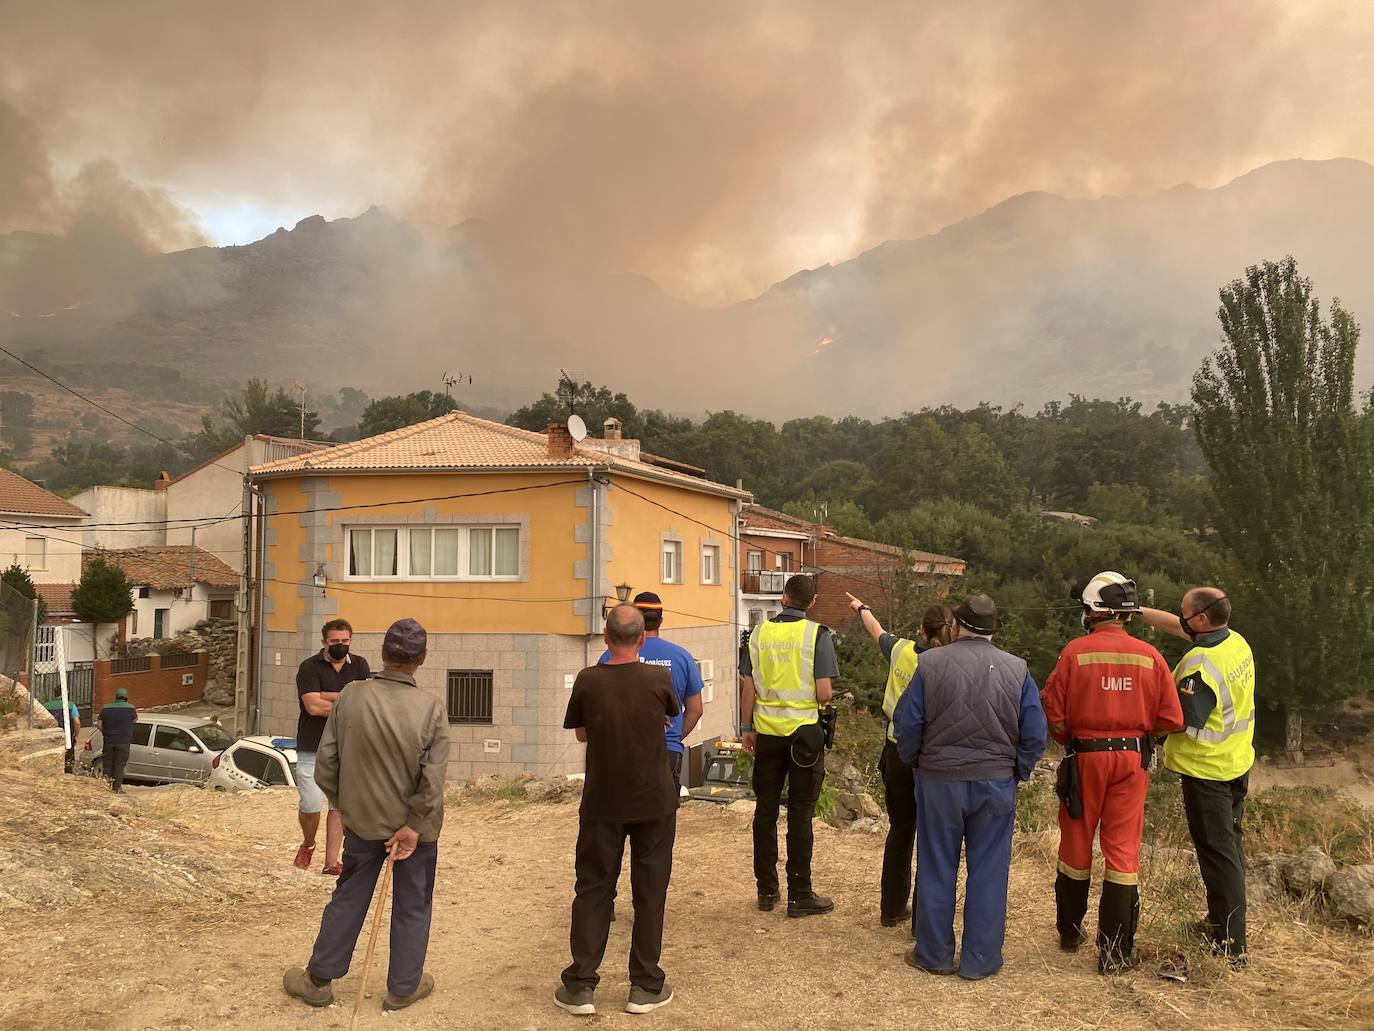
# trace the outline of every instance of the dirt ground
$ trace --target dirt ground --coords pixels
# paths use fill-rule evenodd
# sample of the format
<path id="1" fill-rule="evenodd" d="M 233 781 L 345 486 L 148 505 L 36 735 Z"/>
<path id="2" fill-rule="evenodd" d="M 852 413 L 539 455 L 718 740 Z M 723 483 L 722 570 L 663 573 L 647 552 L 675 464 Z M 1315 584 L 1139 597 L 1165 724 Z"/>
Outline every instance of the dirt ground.
<path id="1" fill-rule="evenodd" d="M 877 884 L 882 838 L 817 829 L 816 887 L 835 896 L 835 914 L 798 922 L 754 909 L 748 815 L 694 804 L 681 811 L 662 962 L 677 995 L 671 1006 L 643 1018 L 624 1014 L 629 913 L 627 880 L 621 887 L 621 917 L 612 930 L 592 1027 L 699 1028 L 748 1027 L 1153 1028 L 1374 1028 L 1374 943 L 1322 927 L 1297 908 L 1258 907 L 1252 916 L 1252 966 L 1236 976 L 1199 957 L 1189 986 L 1160 982 L 1152 971 L 1169 949 L 1178 905 L 1202 911 L 1195 870 L 1160 859 L 1145 871 L 1144 968 L 1132 977 L 1100 978 L 1091 953 L 1061 954 L 1053 930 L 1054 835 L 1018 840 L 1012 878 L 1005 970 L 981 984 L 927 975 L 904 966 L 905 933 L 877 925 Z M 137 790 L 118 800 L 85 778 L 64 778 L 42 761 L 0 770 L 0 1027 L 13 1031 L 83 1028 L 173 1031 L 347 1028 L 358 986 L 365 937 L 350 975 L 335 983 L 336 1005 L 311 1011 L 282 993 L 281 972 L 306 960 L 332 881 L 291 868 L 296 835 L 294 794 L 282 791 L 227 795 L 186 788 Z M 429 968 L 438 981 L 434 996 L 402 1014 L 383 1014 L 385 929 L 359 1022 L 359 1028 L 572 1028 L 579 1021 L 555 1008 L 550 998 L 566 956 L 577 805 L 469 804 L 450 806 L 441 844 Z"/>

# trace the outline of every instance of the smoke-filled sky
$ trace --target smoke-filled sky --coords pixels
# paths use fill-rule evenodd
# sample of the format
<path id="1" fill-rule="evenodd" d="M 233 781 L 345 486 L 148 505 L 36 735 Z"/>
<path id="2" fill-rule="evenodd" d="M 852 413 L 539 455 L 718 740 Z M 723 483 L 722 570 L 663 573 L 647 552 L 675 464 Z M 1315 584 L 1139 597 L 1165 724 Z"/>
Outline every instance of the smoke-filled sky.
<path id="1" fill-rule="evenodd" d="M 673 293 L 714 304 L 749 296 L 800 268 L 843 259 L 884 239 L 921 236 L 1028 189 L 1082 196 L 1152 192 L 1184 181 L 1211 187 L 1273 159 L 1348 156 L 1374 162 L 1374 7 L 1333 2 L 976 2 L 627 2 L 238 3 L 213 5 L 45 1 L 0 9 L 0 232 L 23 229 L 114 238 L 146 250 L 245 240 L 309 214 L 354 215 L 375 202 L 427 226 L 480 217 L 551 261 L 647 274 Z"/>

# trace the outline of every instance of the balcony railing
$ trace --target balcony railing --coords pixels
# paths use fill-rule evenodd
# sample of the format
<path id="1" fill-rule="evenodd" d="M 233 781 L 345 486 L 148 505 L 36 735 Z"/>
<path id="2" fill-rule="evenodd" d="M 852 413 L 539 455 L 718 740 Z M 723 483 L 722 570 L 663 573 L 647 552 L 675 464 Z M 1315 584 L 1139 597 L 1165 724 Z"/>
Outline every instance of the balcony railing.
<path id="1" fill-rule="evenodd" d="M 793 574 L 789 571 L 746 570 L 742 575 L 742 592 L 748 594 L 773 595 L 782 595 L 787 579 Z"/>

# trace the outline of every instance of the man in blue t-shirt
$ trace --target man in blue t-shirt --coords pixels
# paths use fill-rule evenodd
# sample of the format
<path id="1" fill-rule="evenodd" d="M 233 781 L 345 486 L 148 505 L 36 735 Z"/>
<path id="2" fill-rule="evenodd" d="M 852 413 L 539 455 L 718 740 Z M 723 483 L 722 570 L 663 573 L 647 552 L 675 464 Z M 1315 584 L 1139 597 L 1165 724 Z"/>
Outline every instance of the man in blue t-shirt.
<path id="1" fill-rule="evenodd" d="M 669 762 L 675 785 L 680 796 L 683 742 L 694 730 L 704 711 L 701 695 L 703 685 L 695 659 L 685 648 L 662 639 L 660 633 L 663 617 L 663 604 L 658 594 L 643 591 L 635 597 L 632 604 L 643 614 L 646 634 L 645 642 L 639 653 L 639 662 L 663 667 L 669 670 L 679 704 L 680 714 L 672 718 L 665 731 Z M 599 664 L 606 664 L 610 658 L 609 650 L 600 655 Z"/>
<path id="2" fill-rule="evenodd" d="M 64 723 L 70 727 L 69 743 L 64 751 L 64 773 L 73 773 L 75 764 L 75 751 L 81 726 L 81 722 L 77 706 L 69 701 L 66 712 L 64 714 L 62 697 L 60 695 L 43 703 L 43 707 L 52 715 L 59 728 L 64 728 Z"/>

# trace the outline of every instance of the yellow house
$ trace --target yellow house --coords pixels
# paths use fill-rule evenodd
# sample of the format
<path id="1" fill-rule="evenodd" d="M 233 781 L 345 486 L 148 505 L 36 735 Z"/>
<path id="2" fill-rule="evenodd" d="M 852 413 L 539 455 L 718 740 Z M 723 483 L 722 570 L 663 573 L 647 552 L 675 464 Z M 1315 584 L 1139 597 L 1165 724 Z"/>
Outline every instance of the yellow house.
<path id="1" fill-rule="evenodd" d="M 736 518 L 749 493 L 710 481 L 688 466 L 640 453 L 638 441 L 621 439 L 619 422 L 608 420 L 604 437 L 574 441 L 566 425 L 536 434 L 458 412 L 386 434 L 253 467 L 249 476 L 263 520 L 257 567 L 261 615 L 251 707 L 260 733 L 293 735 L 297 716 L 296 666 L 320 647 L 320 626 L 339 616 L 354 626 L 353 649 L 379 668 L 383 632 L 398 617 L 415 617 L 429 633 L 429 655 L 416 680 L 447 703 L 452 741 L 450 779 L 523 770 L 540 775 L 582 771 L 582 746 L 561 725 L 573 677 L 600 656 L 604 606 L 625 593 L 654 590 L 665 602 L 664 636 L 691 650 L 706 679 L 705 714 L 689 743 L 732 732 L 736 719 L 737 605 Z"/>

